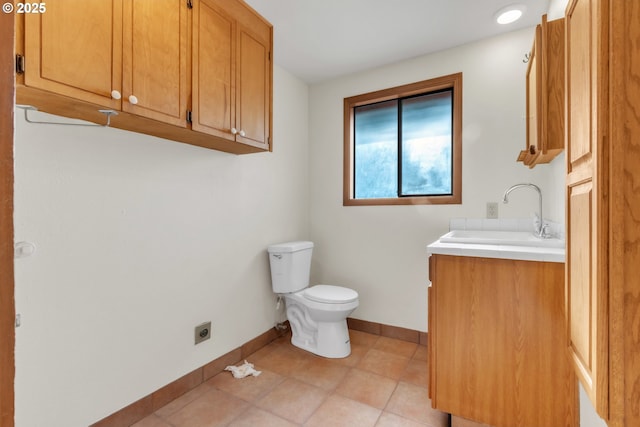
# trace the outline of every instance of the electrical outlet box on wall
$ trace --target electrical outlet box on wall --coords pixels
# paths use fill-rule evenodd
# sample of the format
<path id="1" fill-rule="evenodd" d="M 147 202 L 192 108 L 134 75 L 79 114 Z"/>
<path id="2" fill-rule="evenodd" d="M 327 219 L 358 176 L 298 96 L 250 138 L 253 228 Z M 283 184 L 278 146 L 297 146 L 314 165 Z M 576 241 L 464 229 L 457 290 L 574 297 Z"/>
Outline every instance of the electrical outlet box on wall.
<path id="1" fill-rule="evenodd" d="M 211 323 L 210 321 L 201 324 L 195 327 L 195 332 L 194 337 L 195 341 L 194 344 L 196 345 L 201 343 L 211 338 Z"/>

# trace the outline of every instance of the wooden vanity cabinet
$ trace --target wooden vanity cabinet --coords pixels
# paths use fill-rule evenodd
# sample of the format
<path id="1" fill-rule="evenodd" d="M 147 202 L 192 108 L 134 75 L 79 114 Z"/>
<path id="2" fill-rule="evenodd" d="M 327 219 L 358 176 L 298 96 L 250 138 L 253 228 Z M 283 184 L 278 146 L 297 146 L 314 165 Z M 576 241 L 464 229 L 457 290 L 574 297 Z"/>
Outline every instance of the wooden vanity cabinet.
<path id="1" fill-rule="evenodd" d="M 564 104 L 565 100 L 564 61 L 564 18 L 548 22 L 546 15 L 543 15 L 541 24 L 537 25 L 533 46 L 530 53 L 526 77 L 526 149 L 520 152 L 517 160 L 532 168 L 537 164 L 548 163 L 564 150 Z"/>
<path id="2" fill-rule="evenodd" d="M 565 350 L 564 327 L 564 263 L 539 262 L 443 255 L 430 256 L 429 321 L 428 329 L 429 373 L 429 393 L 434 408 L 471 420 L 497 427 L 578 427 L 578 405 L 577 382 Z"/>
<path id="3" fill-rule="evenodd" d="M 33 105 L 42 111 L 103 124 L 106 120 L 98 109 L 115 109 L 119 114 L 111 117 L 111 126 L 238 154 L 271 150 L 272 104 L 272 26 L 241 0 L 94 0 L 82 2 L 75 0 L 55 0 L 47 4 L 46 13 L 17 15 L 16 52 L 23 58 L 24 72 L 17 75 L 16 104 Z"/>

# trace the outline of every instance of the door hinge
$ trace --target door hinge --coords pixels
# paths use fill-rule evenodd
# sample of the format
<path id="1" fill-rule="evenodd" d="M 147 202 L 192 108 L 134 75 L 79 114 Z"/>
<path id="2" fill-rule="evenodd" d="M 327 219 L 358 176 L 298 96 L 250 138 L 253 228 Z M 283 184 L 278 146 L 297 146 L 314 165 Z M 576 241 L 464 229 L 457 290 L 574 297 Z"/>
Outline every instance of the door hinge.
<path id="1" fill-rule="evenodd" d="M 187 110 L 186 119 L 188 123 L 192 123 L 192 112 L 191 110 Z"/>
<path id="2" fill-rule="evenodd" d="M 187 0 L 187 5 L 188 9 L 193 9 L 193 0 Z"/>
<path id="3" fill-rule="evenodd" d="M 15 70 L 17 74 L 24 74 L 25 70 L 25 59 L 23 55 L 17 54 L 16 53 L 16 57 Z"/>

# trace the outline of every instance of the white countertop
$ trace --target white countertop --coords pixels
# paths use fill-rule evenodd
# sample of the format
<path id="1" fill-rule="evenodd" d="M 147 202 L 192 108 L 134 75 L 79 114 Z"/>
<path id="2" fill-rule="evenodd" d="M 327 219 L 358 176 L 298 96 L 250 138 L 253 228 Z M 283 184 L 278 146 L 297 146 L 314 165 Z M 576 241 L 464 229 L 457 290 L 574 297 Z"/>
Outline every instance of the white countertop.
<path id="1" fill-rule="evenodd" d="M 443 243 L 438 240 L 427 246 L 428 255 L 437 254 L 489 258 L 495 258 L 519 260 L 565 263 L 565 248 L 556 248 L 486 244 L 452 243 Z"/>

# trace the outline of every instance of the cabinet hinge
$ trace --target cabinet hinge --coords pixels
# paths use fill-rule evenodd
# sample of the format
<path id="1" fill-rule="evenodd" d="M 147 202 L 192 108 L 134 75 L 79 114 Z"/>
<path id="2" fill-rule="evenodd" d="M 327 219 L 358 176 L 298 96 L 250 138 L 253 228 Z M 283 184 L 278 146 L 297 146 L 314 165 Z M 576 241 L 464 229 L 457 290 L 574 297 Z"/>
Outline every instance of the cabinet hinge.
<path id="1" fill-rule="evenodd" d="M 187 110 L 186 119 L 188 123 L 192 123 L 192 112 L 191 110 Z"/>
<path id="2" fill-rule="evenodd" d="M 24 74 L 25 70 L 25 60 L 23 55 L 17 54 L 16 53 L 16 57 L 15 70 L 17 74 Z"/>
<path id="3" fill-rule="evenodd" d="M 193 7 L 193 0 L 187 0 L 187 5 L 188 9 L 192 9 Z"/>

